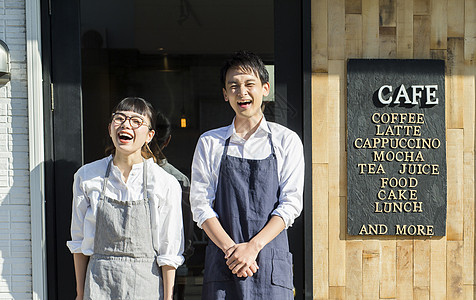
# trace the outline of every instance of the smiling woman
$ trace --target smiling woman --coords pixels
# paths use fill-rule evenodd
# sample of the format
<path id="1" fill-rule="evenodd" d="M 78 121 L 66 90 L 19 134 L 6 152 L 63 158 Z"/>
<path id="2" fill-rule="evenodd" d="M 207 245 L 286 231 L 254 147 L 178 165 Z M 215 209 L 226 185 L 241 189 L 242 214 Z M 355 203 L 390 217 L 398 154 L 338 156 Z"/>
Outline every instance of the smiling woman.
<path id="1" fill-rule="evenodd" d="M 181 189 L 176 179 L 161 168 L 155 162 L 162 161 L 162 154 L 155 138 L 155 120 L 156 114 L 151 104 L 141 98 L 130 97 L 122 100 L 115 108 L 108 129 L 113 146 L 108 147 L 109 156 L 85 165 L 75 173 L 73 188 L 73 217 L 71 223 L 71 239 L 67 244 L 74 258 L 76 281 L 77 300 L 84 299 L 160 299 L 172 299 L 175 270 L 184 260 L 182 255 L 184 248 L 181 206 Z"/>

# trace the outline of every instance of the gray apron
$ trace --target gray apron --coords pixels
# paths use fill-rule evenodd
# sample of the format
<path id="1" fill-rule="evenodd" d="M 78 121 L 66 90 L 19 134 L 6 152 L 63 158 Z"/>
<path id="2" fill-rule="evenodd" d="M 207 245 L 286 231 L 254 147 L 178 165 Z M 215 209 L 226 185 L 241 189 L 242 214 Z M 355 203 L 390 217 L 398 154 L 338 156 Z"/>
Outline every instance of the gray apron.
<path id="1" fill-rule="evenodd" d="M 146 188 L 147 184 L 147 162 L 143 162 L 143 187 L 144 199 L 124 202 L 106 197 L 105 192 L 110 172 L 112 162 L 112 158 L 108 165 L 101 194 L 96 213 L 96 229 L 94 241 L 94 252 L 89 261 L 86 276 L 84 294 L 84 299 L 106 300 L 113 299 L 163 299 L 162 277 L 156 259 L 157 254 L 153 247 L 151 227 L 150 207 Z"/>
<path id="2" fill-rule="evenodd" d="M 271 213 L 279 205 L 279 184 L 276 158 L 270 134 L 269 136 L 272 152 L 270 156 L 262 160 L 245 159 L 226 155 L 230 139 L 227 139 L 221 161 L 214 208 L 224 229 L 236 243 L 248 242 L 254 236 L 265 226 L 271 217 Z M 259 269 L 252 277 L 240 278 L 233 274 L 226 264 L 223 253 L 213 242 L 209 241 L 206 252 L 202 299 L 206 300 L 215 299 L 267 299 L 280 300 L 293 299 L 292 255 L 289 251 L 287 231 L 283 230 L 280 234 L 262 249 L 257 258 Z"/>

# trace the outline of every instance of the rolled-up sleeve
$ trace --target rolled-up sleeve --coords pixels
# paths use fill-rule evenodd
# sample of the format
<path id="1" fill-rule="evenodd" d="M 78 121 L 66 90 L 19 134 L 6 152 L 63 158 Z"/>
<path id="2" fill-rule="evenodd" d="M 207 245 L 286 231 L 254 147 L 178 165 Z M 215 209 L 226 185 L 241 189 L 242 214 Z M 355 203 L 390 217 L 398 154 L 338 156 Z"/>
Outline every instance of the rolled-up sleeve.
<path id="1" fill-rule="evenodd" d="M 176 268 L 181 265 L 184 261 L 183 253 L 184 249 L 184 239 L 181 202 L 181 188 L 179 183 L 175 180 L 169 182 L 167 193 L 166 192 L 164 199 L 159 200 L 158 215 L 158 253 L 157 262 L 159 266 L 167 265 Z"/>
<path id="2" fill-rule="evenodd" d="M 279 216 L 284 220 L 286 228 L 290 227 L 294 221 L 300 214 L 302 210 L 303 204 L 304 169 L 304 156 L 302 143 L 297 134 L 293 133 L 287 137 L 283 144 L 283 160 L 280 175 L 280 191 L 279 204 L 272 214 Z"/>
<path id="3" fill-rule="evenodd" d="M 211 149 L 207 145 L 205 140 L 202 136 L 199 140 L 196 147 L 193 159 L 192 166 L 190 199 L 190 203 L 194 221 L 197 223 L 198 227 L 202 228 L 202 224 L 209 218 L 218 217 L 217 213 L 213 210 L 212 206 L 215 196 L 215 184 L 212 178 L 212 173 L 210 163 L 210 159 L 207 159 L 207 155 L 210 155 Z"/>
<path id="4" fill-rule="evenodd" d="M 82 253 L 82 247 L 83 241 L 85 237 L 84 230 L 84 223 L 87 211 L 90 205 L 82 184 L 82 179 L 79 171 L 74 175 L 73 190 L 72 212 L 71 227 L 71 240 L 67 241 L 67 245 L 71 253 Z"/>

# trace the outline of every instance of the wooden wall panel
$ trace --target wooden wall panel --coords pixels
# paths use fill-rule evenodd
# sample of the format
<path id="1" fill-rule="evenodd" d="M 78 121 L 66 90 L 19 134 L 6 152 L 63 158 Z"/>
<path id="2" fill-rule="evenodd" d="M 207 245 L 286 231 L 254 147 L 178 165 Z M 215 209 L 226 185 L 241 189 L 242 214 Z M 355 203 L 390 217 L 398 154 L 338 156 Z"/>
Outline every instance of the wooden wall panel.
<path id="1" fill-rule="evenodd" d="M 380 245 L 379 241 L 375 240 L 366 239 L 363 243 L 362 264 L 363 280 L 362 278 L 363 299 L 379 299 L 380 268 L 379 264 L 380 262 Z"/>
<path id="2" fill-rule="evenodd" d="M 345 239 L 342 239 L 341 234 L 342 227 L 344 226 L 341 221 L 341 215 L 345 214 L 340 204 L 340 198 L 332 195 L 329 189 L 329 224 L 333 224 L 329 228 L 329 286 L 345 286 L 345 273 L 346 253 L 345 255 L 346 244 Z M 332 166 L 329 170 L 329 175 L 331 175 Z"/>
<path id="3" fill-rule="evenodd" d="M 397 58 L 397 46 L 396 27 L 380 27 L 379 32 L 379 58 L 386 59 L 390 59 Z"/>
<path id="4" fill-rule="evenodd" d="M 312 76 L 312 85 L 319 88 L 312 89 L 312 117 L 314 121 L 312 133 L 312 155 L 313 163 L 329 163 L 328 152 L 329 147 L 328 138 L 329 124 L 327 116 L 328 116 L 328 103 L 329 99 L 328 94 L 328 76 L 324 73 L 314 73 Z"/>
<path id="5" fill-rule="evenodd" d="M 381 248 L 380 269 L 381 267 L 380 286 L 380 298 L 387 299 L 392 299 L 396 297 L 396 293 L 397 281 L 396 279 L 397 273 L 396 274 L 397 267 L 396 241 L 393 239 L 385 239 L 380 242 Z"/>
<path id="6" fill-rule="evenodd" d="M 345 146 L 345 136 L 340 131 L 345 130 L 341 125 L 343 121 L 341 118 L 343 115 L 341 111 L 345 106 L 344 101 L 345 97 L 342 91 L 344 82 L 344 60 L 329 60 L 328 64 L 329 66 L 329 115 L 333 117 L 329 119 L 329 127 L 328 142 L 332 147 L 332 151 L 329 151 L 329 223 L 334 225 L 329 227 L 329 280 L 330 286 L 336 287 L 345 286 L 345 239 L 343 239 L 343 234 L 345 237 L 345 218 L 341 217 L 346 215 L 345 206 L 341 205 L 340 190 L 346 185 L 340 184 L 344 177 L 342 170 L 346 161 L 341 158 L 345 157 L 344 144 Z"/>
<path id="7" fill-rule="evenodd" d="M 443 60 L 447 60 L 447 50 L 445 49 L 431 49 L 430 52 L 430 59 Z"/>
<path id="8" fill-rule="evenodd" d="M 396 1 L 392 0 L 380 0 L 379 3 L 379 26 L 382 27 L 395 27 L 396 25 L 396 18 L 397 14 L 396 5 Z"/>
<path id="9" fill-rule="evenodd" d="M 430 285 L 430 262 L 428 259 L 430 256 L 431 251 L 431 247 L 430 240 L 425 240 L 415 239 L 414 242 L 414 287 L 421 291 L 429 290 L 428 289 Z"/>
<path id="10" fill-rule="evenodd" d="M 465 23 L 464 25 L 465 19 L 464 17 L 465 13 L 465 0 L 449 0 L 447 7 L 447 20 L 448 26 L 447 30 L 448 36 L 453 38 L 456 37 L 460 38 L 464 37 Z"/>
<path id="11" fill-rule="evenodd" d="M 328 34 L 327 25 L 327 0 L 316 0 L 311 2 L 311 16 L 312 20 L 311 25 L 311 31 L 312 37 L 311 41 L 312 49 L 312 56 L 311 60 L 313 72 L 327 72 L 328 50 L 328 45 L 327 38 Z"/>
<path id="12" fill-rule="evenodd" d="M 456 300 L 463 299 L 464 294 L 463 291 L 463 282 L 462 278 L 463 270 L 463 241 L 448 241 L 447 246 L 447 295 L 448 299 Z"/>
<path id="13" fill-rule="evenodd" d="M 312 67 L 313 169 L 314 299 L 475 299 L 476 285 L 475 228 L 476 224 L 475 173 L 476 74 L 476 0 L 312 0 Z M 446 139 L 448 172 L 447 225 L 447 236 L 427 238 L 384 237 L 374 238 L 350 236 L 346 234 L 346 73 L 345 66 L 349 58 L 443 59 L 446 63 Z"/>
<path id="14" fill-rule="evenodd" d="M 474 294 L 475 280 L 475 262 L 476 264 L 474 244 L 475 246 L 475 229 L 476 225 L 475 220 L 476 216 L 475 211 L 475 183 L 474 179 L 475 171 L 474 157 L 475 135 L 475 124 L 476 122 L 475 115 L 476 81 L 476 64 L 473 63 L 465 65 L 465 73 L 463 87 L 463 92 L 465 96 L 464 101 L 464 118 L 463 125 L 464 129 L 463 166 L 463 197 L 464 205 L 463 236 L 464 240 L 463 249 L 464 261 L 463 269 L 464 299 L 474 299 L 476 295 Z"/>
<path id="15" fill-rule="evenodd" d="M 346 249 L 346 280 L 345 278 L 346 286 L 345 297 L 348 299 L 362 299 L 363 287 L 362 283 L 363 281 L 363 254 L 363 244 L 362 240 L 352 240 L 347 242 Z"/>
<path id="16" fill-rule="evenodd" d="M 475 299 L 475 286 L 473 285 L 464 285 L 463 290 L 464 288 L 464 299 Z"/>
<path id="17" fill-rule="evenodd" d="M 362 12 L 362 0 L 345 0 L 345 13 L 348 14 L 361 14 Z"/>
<path id="18" fill-rule="evenodd" d="M 447 270 L 446 257 L 446 246 L 447 244 L 446 237 L 431 240 L 430 267 L 430 299 L 441 300 L 447 299 L 446 286 L 447 275 L 446 274 Z"/>
<path id="19" fill-rule="evenodd" d="M 338 300 L 345 299 L 345 287 L 343 286 L 331 286 L 329 289 L 329 299 L 333 299 Z"/>
<path id="20" fill-rule="evenodd" d="M 343 60 L 345 57 L 345 0 L 329 0 L 328 5 L 328 55 L 330 60 Z"/>
<path id="21" fill-rule="evenodd" d="M 346 45 L 345 43 L 346 57 L 349 58 L 362 58 L 362 47 L 363 49 L 362 42 L 362 16 L 359 14 L 346 14 L 345 19 L 345 23 Z"/>
<path id="22" fill-rule="evenodd" d="M 426 15 L 420 16 L 414 16 L 413 31 L 413 59 L 426 59 L 430 58 L 431 40 L 430 34 L 431 30 L 431 25 L 430 16 Z"/>
<path id="23" fill-rule="evenodd" d="M 417 15 L 428 15 L 430 14 L 431 6 L 431 1 L 429 0 L 414 0 L 414 14 Z"/>
<path id="24" fill-rule="evenodd" d="M 329 211 L 328 174 L 328 164 L 313 164 L 313 222 L 314 226 L 313 231 L 313 262 L 315 274 L 313 281 L 314 290 L 313 295 L 313 299 L 329 299 L 329 288 L 328 284 L 329 272 L 329 263 L 328 259 L 329 255 L 329 233 L 328 229 Z"/>
<path id="25" fill-rule="evenodd" d="M 447 124 L 448 128 L 463 128 L 464 122 L 464 100 L 463 88 L 464 88 L 463 74 L 464 68 L 464 42 L 462 38 L 448 38 L 448 57 L 446 65 L 447 73 L 446 77 L 447 81 L 448 97 L 446 102 L 447 116 Z"/>
<path id="26" fill-rule="evenodd" d="M 476 111 L 475 98 L 476 100 L 476 60 L 474 63 L 465 65 L 465 69 L 463 81 L 463 93 L 464 97 L 463 104 L 464 108 L 463 115 L 464 141 L 464 152 L 474 152 L 476 130 L 475 129 L 476 119 L 475 115 Z"/>
<path id="27" fill-rule="evenodd" d="M 413 299 L 416 300 L 425 300 L 430 299 L 430 294 L 429 287 L 414 287 L 413 295 Z"/>
<path id="28" fill-rule="evenodd" d="M 463 275 L 463 283 L 466 285 L 475 285 L 475 253 L 474 249 L 475 239 L 475 208 L 474 201 L 475 197 L 474 166 L 474 152 L 464 152 L 463 157 L 463 183 L 464 187 L 463 194 L 464 203 L 463 224 L 463 242 L 464 240 L 463 249 L 464 256 Z"/>
<path id="29" fill-rule="evenodd" d="M 430 45 L 431 49 L 447 49 L 447 7 L 448 5 L 447 0 L 433 0 L 431 7 L 431 37 Z"/>
<path id="30" fill-rule="evenodd" d="M 447 168 L 448 193 L 447 202 L 447 218 L 450 222 L 447 221 L 447 241 L 463 241 L 463 147 L 462 149 L 463 141 L 463 129 L 447 129 L 447 159 L 449 168 Z"/>
<path id="31" fill-rule="evenodd" d="M 362 24 L 363 30 L 362 34 L 363 42 L 363 58 L 374 58 L 378 57 L 379 47 L 379 43 L 378 39 L 379 33 L 379 0 L 362 0 Z"/>
<path id="32" fill-rule="evenodd" d="M 464 32 L 465 42 L 464 46 L 465 60 L 475 62 L 476 60 L 476 1 L 472 0 L 466 0 L 464 9 L 465 13 L 464 22 L 465 20 L 464 28 Z"/>
<path id="33" fill-rule="evenodd" d="M 402 58 L 409 59 L 413 58 L 413 0 L 397 0 L 397 58 Z"/>
<path id="34" fill-rule="evenodd" d="M 397 249 L 396 253 L 397 257 L 397 299 L 413 299 L 413 268 L 414 264 L 413 259 L 413 241 L 410 239 L 406 240 L 397 240 Z"/>

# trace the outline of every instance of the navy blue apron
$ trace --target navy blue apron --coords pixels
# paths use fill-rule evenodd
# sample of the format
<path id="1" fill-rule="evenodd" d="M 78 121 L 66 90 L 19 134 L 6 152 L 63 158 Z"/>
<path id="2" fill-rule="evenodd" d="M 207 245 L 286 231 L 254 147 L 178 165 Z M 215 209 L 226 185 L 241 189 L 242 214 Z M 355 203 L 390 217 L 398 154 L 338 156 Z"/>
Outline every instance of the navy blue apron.
<path id="1" fill-rule="evenodd" d="M 269 136 L 272 152 L 267 158 L 261 160 L 247 159 L 227 155 L 230 138 L 226 140 L 219 173 L 214 208 L 224 229 L 236 243 L 247 242 L 263 228 L 271 218 L 271 213 L 279 205 L 279 184 L 276 157 L 270 133 Z M 252 277 L 240 278 L 233 274 L 226 264 L 223 252 L 211 241 L 207 244 L 202 299 L 275 299 L 284 300 L 293 298 L 292 255 L 289 251 L 287 231 L 283 230 L 279 235 L 262 249 L 257 258 L 259 269 Z"/>

